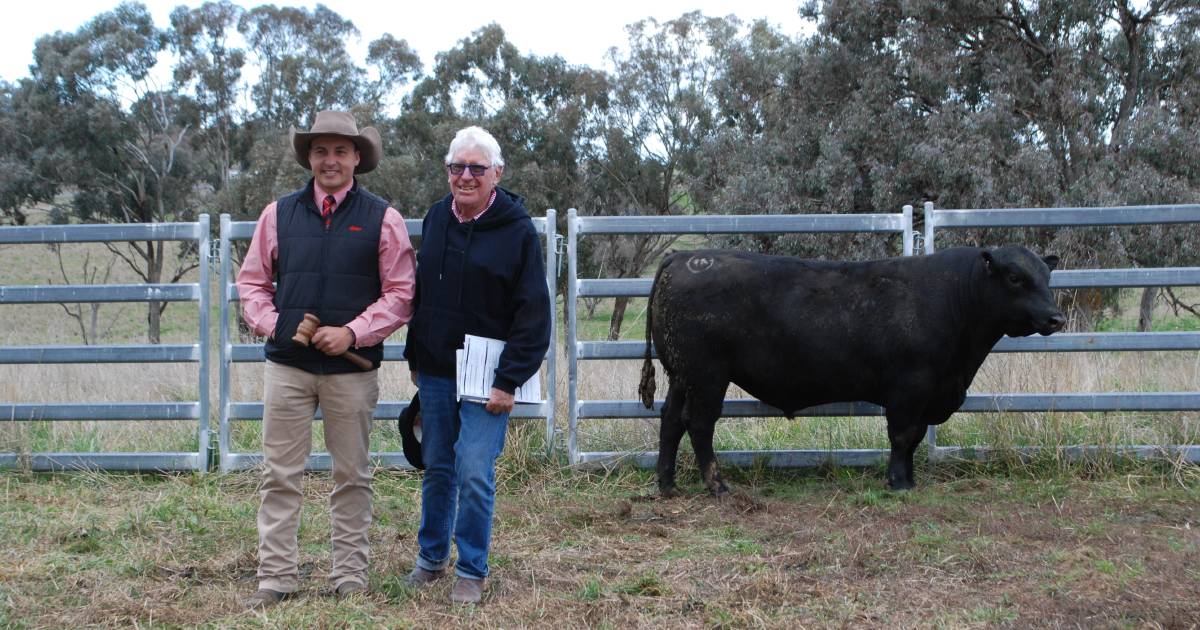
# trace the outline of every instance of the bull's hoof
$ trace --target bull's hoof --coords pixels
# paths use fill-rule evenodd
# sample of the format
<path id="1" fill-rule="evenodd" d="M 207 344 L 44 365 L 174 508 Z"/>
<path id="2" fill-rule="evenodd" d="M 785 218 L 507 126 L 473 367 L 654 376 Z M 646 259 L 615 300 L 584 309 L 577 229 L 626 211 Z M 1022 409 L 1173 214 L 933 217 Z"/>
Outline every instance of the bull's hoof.
<path id="1" fill-rule="evenodd" d="M 662 499 L 670 499 L 682 496 L 682 493 L 677 486 L 672 485 L 670 486 L 660 486 L 659 493 Z"/>
<path id="2" fill-rule="evenodd" d="M 906 492 L 915 489 L 916 485 L 914 482 L 905 480 L 889 480 L 887 485 L 890 490 L 898 492 Z"/>
<path id="3" fill-rule="evenodd" d="M 730 495 L 730 489 L 722 481 L 717 484 L 710 484 L 708 487 L 710 493 L 714 498 L 721 499 Z"/>

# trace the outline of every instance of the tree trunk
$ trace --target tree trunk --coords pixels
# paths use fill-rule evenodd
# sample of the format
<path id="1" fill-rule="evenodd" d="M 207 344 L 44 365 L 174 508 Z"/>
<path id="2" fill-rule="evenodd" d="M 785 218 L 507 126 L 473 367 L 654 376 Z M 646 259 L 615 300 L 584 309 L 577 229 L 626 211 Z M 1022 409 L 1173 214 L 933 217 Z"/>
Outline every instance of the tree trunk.
<path id="1" fill-rule="evenodd" d="M 1152 326 L 1153 310 L 1159 289 L 1156 287 L 1145 287 L 1143 291 L 1140 303 L 1138 323 L 1138 332 L 1144 332 L 1150 331 Z"/>
<path id="2" fill-rule="evenodd" d="M 103 305 L 100 303 L 92 303 L 90 306 L 90 323 L 91 333 L 89 337 L 85 332 L 84 345 L 93 345 L 99 342 L 99 337 L 98 327 L 99 323 L 99 312 Z"/>
<path id="3" fill-rule="evenodd" d="M 614 309 L 610 321 L 610 328 L 608 336 L 608 341 L 615 341 L 619 339 L 621 328 L 625 311 L 629 301 L 629 297 L 615 297 Z"/>
<path id="4" fill-rule="evenodd" d="M 157 284 L 161 282 L 164 252 L 164 243 L 147 242 L 147 250 L 149 257 L 147 268 L 147 284 Z M 150 301 L 148 305 L 148 343 L 155 344 L 160 344 L 161 316 L 162 310 L 159 301 Z"/>

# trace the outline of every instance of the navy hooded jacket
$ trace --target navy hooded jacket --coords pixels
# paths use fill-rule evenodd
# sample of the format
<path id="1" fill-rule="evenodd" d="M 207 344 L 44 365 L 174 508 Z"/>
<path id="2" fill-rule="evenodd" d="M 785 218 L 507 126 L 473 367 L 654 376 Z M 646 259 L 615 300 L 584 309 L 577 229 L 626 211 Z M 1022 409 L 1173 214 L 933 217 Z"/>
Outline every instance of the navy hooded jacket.
<path id="1" fill-rule="evenodd" d="M 451 377 L 455 376 L 455 351 L 462 347 L 465 333 L 506 341 L 493 382 L 495 388 L 510 393 L 536 373 L 550 345 L 550 301 L 539 237 L 520 197 L 497 186 L 495 203 L 478 219 L 460 224 L 451 211 L 451 194 L 432 206 L 423 220 L 421 243 L 418 251 L 413 317 L 409 324 L 405 353 L 411 369 L 436 376 Z"/>

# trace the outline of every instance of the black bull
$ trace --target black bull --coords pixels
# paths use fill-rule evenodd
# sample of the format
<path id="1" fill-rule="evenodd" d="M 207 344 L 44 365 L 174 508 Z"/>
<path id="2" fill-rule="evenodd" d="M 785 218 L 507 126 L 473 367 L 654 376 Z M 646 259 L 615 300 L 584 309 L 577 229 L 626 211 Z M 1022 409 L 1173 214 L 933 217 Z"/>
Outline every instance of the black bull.
<path id="1" fill-rule="evenodd" d="M 658 479 L 662 494 L 676 494 L 675 471 L 678 446 L 685 430 L 689 434 L 706 487 L 716 495 L 728 491 L 718 471 L 711 440 L 730 381 L 761 401 L 782 410 L 790 418 L 799 409 L 832 402 L 867 401 L 885 408 L 891 449 L 886 479 L 893 490 L 913 488 L 913 455 L 928 426 L 944 423 L 961 405 L 978 368 L 1001 336 L 1048 335 L 1061 329 L 1066 320 L 1053 301 L 1049 287 L 1050 271 L 1059 263 L 1056 255 L 1040 258 L 1021 246 L 993 249 L 953 248 L 930 255 L 863 262 L 830 262 L 716 250 L 679 252 L 666 256 L 657 272 L 649 299 L 646 354 L 639 392 L 648 409 L 653 405 L 655 385 L 650 339 L 668 376 L 668 391 L 661 415 Z"/>

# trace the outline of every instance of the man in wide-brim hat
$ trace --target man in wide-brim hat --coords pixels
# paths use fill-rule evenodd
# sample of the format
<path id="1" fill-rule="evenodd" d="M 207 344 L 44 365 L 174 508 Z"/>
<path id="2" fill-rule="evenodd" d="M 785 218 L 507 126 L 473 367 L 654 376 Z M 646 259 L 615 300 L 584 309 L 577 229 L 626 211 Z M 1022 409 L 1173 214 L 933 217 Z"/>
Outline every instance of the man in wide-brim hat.
<path id="1" fill-rule="evenodd" d="M 281 602 L 299 589 L 297 532 L 302 498 L 302 476 L 311 448 L 311 425 L 318 405 L 322 410 L 325 442 L 332 461 L 334 488 L 330 497 L 332 548 L 331 592 L 341 598 L 366 590 L 372 491 L 368 448 L 371 423 L 378 398 L 378 369 L 383 357 L 383 340 L 411 319 L 415 258 L 402 216 L 386 202 L 360 185 L 354 175 L 374 170 L 382 154 L 380 134 L 371 126 L 360 130 L 349 112 L 321 111 L 309 131 L 290 130 L 296 161 L 313 175 L 308 184 L 268 205 L 261 214 L 237 280 L 245 321 L 256 334 L 266 337 L 263 433 L 264 468 L 258 521 L 259 545 L 258 590 L 245 601 L 247 607 L 260 610 Z M 317 317 L 321 323 L 307 344 L 293 339 L 307 312 Z M 362 370 L 343 356 L 350 349 L 370 362 L 372 369 Z"/>

